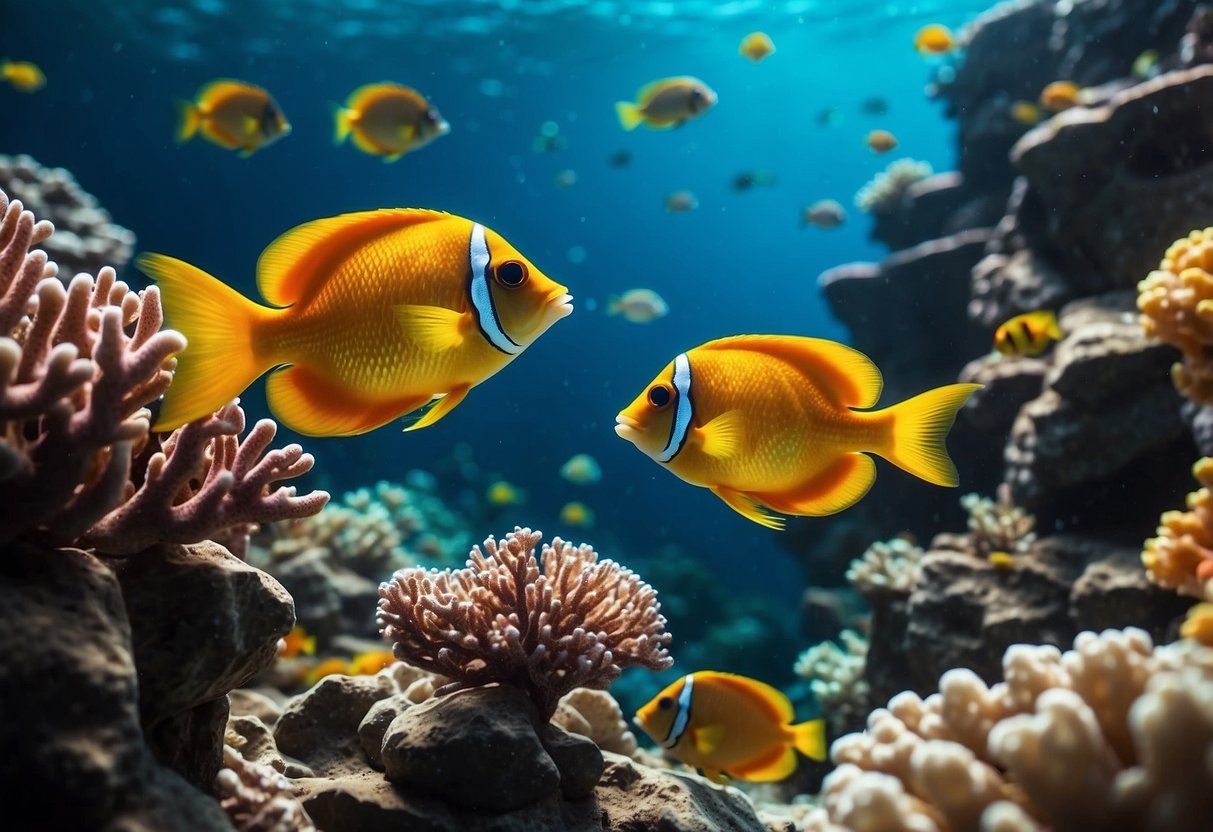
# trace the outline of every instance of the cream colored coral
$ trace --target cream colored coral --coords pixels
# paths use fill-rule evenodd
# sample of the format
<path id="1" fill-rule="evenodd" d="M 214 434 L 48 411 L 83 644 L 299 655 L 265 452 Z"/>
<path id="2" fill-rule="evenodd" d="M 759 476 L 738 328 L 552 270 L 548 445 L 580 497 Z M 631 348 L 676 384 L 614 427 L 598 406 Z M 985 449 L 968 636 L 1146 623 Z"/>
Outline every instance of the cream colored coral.
<path id="1" fill-rule="evenodd" d="M 996 552 L 1005 552 L 1009 554 L 1022 554 L 1029 551 L 1036 538 L 1034 532 L 1035 518 L 1012 503 L 1009 486 L 1004 483 L 998 490 L 997 499 L 984 498 L 972 493 L 961 497 L 961 505 L 969 513 L 968 524 L 970 544 L 978 556 L 985 558 Z"/>
<path id="2" fill-rule="evenodd" d="M 1138 308 L 1143 313 L 1142 324 L 1145 332 L 1179 348 L 1183 355 L 1183 361 L 1172 366 L 1172 378 L 1177 388 L 1190 399 L 1201 404 L 1213 403 L 1213 365 L 1207 352 L 1213 344 L 1213 228 L 1192 231 L 1189 235 L 1176 241 L 1168 248 L 1158 268 L 1138 284 Z"/>
<path id="3" fill-rule="evenodd" d="M 868 639 L 853 630 L 845 630 L 840 635 L 841 647 L 830 641 L 822 642 L 802 652 L 795 663 L 794 673 L 809 680 L 811 691 L 826 710 L 833 710 L 853 701 L 865 701 L 867 694 L 867 684 L 863 677 L 868 649 Z"/>
<path id="4" fill-rule="evenodd" d="M 905 594 L 912 592 L 917 583 L 924 550 L 901 537 L 887 541 L 873 543 L 859 559 L 852 560 L 846 574 L 847 580 L 856 591 L 865 595 L 887 592 Z"/>
<path id="5" fill-rule="evenodd" d="M 855 203 L 862 211 L 876 214 L 893 212 L 897 208 L 903 195 L 909 187 L 931 175 L 933 170 L 930 164 L 909 158 L 903 158 L 894 161 L 888 165 L 885 171 L 879 173 L 859 190 L 855 196 Z"/>
<path id="6" fill-rule="evenodd" d="M 1004 681 L 989 687 L 968 670 L 950 670 L 941 680 L 940 692 L 923 699 L 911 693 L 900 694 L 870 716 L 867 732 L 838 738 L 830 751 L 839 768 L 824 784 L 821 807 L 805 826 L 809 829 L 925 829 L 1012 832 L 1034 829 L 1093 829 L 1200 830 L 1213 812 L 1213 650 L 1190 641 L 1156 648 L 1143 630 L 1080 634 L 1071 650 L 1064 653 L 1052 647 L 1013 646 L 1004 657 Z M 889 806 L 897 806 L 896 821 L 881 813 Z M 874 807 L 869 816 L 853 811 L 859 805 Z"/>
<path id="7" fill-rule="evenodd" d="M 552 721 L 566 730 L 588 737 L 601 749 L 629 756 L 636 752 L 638 745 L 635 737 L 629 729 L 620 706 L 607 691 L 584 688 L 576 688 L 561 699 Z"/>

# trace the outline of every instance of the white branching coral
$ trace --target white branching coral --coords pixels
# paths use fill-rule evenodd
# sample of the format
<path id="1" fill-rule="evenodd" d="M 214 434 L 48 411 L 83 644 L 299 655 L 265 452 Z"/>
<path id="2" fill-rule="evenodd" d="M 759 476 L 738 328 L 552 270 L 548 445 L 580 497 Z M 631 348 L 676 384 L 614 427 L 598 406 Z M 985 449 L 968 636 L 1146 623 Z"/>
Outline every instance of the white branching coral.
<path id="1" fill-rule="evenodd" d="M 865 213 L 890 213 L 897 208 L 905 191 L 912 185 L 928 177 L 934 172 L 930 164 L 907 158 L 892 161 L 884 171 L 879 173 L 859 190 L 855 197 L 855 204 Z"/>
<path id="2" fill-rule="evenodd" d="M 381 585 L 378 618 L 382 635 L 394 641 L 393 653 L 403 662 L 449 677 L 452 681 L 435 691 L 437 695 L 489 683 L 511 684 L 524 690 L 536 704 L 545 719 L 552 717 L 560 698 L 575 687 L 605 688 L 629 665 L 661 670 L 673 664 L 666 649 L 669 639 L 655 590 L 632 572 L 609 559 L 601 560 L 590 545 L 573 546 L 557 537 L 536 556 L 541 533 L 517 527 L 500 542 L 491 537 L 472 550 L 462 570 L 403 569 Z"/>
<path id="3" fill-rule="evenodd" d="M 969 542 L 975 554 L 981 557 L 988 557 L 995 552 L 1004 552 L 1008 554 L 1022 554 L 1029 551 L 1036 538 L 1034 531 L 1035 518 L 1013 504 L 1007 484 L 999 486 L 997 500 L 981 497 L 976 494 L 967 494 L 961 498 L 961 505 L 968 513 Z"/>
<path id="4" fill-rule="evenodd" d="M 794 672 L 809 681 L 812 692 L 826 710 L 835 710 L 852 702 L 865 702 L 867 695 L 867 682 L 863 679 L 869 643 L 864 636 L 853 630 L 844 630 L 840 636 L 842 647 L 830 641 L 821 642 L 801 653 L 794 666 Z"/>
<path id="5" fill-rule="evenodd" d="M 300 802 L 294 795 L 290 782 L 286 777 L 269 766 L 245 760 L 240 753 L 229 746 L 224 746 L 224 766 L 215 779 L 215 790 L 221 805 L 239 832 L 316 832 L 316 828 Z"/>
<path id="6" fill-rule="evenodd" d="M 1020 830 L 1133 829 L 1181 832 L 1204 830 L 1213 812 L 1213 650 L 1188 641 L 1156 648 L 1143 630 L 1082 632 L 1065 654 L 1051 646 L 1014 645 L 1004 654 L 1004 681 L 989 687 L 969 670 L 950 670 L 940 679 L 940 691 L 924 700 L 907 691 L 870 715 L 866 733 L 846 735 L 835 742 L 830 754 L 839 767 L 825 780 L 821 807 L 808 817 L 806 830 Z"/>
<path id="7" fill-rule="evenodd" d="M 921 561 L 925 551 L 905 538 L 898 537 L 888 541 L 873 543 L 861 557 L 852 561 L 846 573 L 847 580 L 856 591 L 863 595 L 870 595 L 884 593 L 907 594 L 913 591 L 918 581 Z"/>

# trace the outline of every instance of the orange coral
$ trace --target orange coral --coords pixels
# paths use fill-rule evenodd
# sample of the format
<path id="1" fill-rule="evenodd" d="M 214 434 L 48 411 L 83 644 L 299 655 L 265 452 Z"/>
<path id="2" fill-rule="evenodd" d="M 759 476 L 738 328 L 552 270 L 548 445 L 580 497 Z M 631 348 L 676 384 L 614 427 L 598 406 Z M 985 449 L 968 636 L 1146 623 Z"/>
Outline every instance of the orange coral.
<path id="1" fill-rule="evenodd" d="M 1187 639 L 1193 639 L 1208 647 L 1213 647 L 1213 603 L 1199 603 L 1190 609 L 1180 631 L 1180 637 Z"/>
<path id="2" fill-rule="evenodd" d="M 1203 404 L 1213 403 L 1213 227 L 1192 231 L 1189 235 L 1174 242 L 1168 249 L 1158 268 L 1138 284 L 1138 307 L 1144 315 L 1142 321 L 1145 332 L 1179 348 L 1183 354 L 1183 363 L 1174 365 L 1172 375 L 1176 387 L 1192 401 Z"/>
<path id="3" fill-rule="evenodd" d="M 1188 512 L 1170 511 L 1162 515 L 1156 537 L 1146 541 L 1142 556 L 1150 581 L 1191 596 L 1213 600 L 1213 492 L 1213 458 L 1205 457 L 1193 465 L 1193 475 L 1203 486 L 1187 496 Z"/>

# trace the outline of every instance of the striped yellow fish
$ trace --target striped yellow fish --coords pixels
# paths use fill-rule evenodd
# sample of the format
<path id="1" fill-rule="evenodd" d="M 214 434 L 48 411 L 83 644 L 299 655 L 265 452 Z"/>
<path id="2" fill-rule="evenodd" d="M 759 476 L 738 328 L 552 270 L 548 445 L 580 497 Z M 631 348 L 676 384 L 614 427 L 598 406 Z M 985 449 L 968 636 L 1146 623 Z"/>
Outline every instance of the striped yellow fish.
<path id="1" fill-rule="evenodd" d="M 1015 316 L 999 326 L 994 335 L 994 347 L 998 353 L 1007 356 L 1029 356 L 1033 357 L 1041 355 L 1053 341 L 1062 339 L 1063 335 L 1054 311 L 1049 310 L 1041 310 Z"/>
<path id="2" fill-rule="evenodd" d="M 280 236 L 262 253 L 257 265 L 257 287 L 273 307 L 256 304 L 197 267 L 158 253 L 141 255 L 136 265 L 161 284 L 167 322 L 188 338 L 154 430 L 165 431 L 212 413 L 272 368 L 286 367 L 271 375 L 266 388 L 270 409 L 281 422 L 298 433 L 315 436 L 353 435 L 372 430 L 440 398 L 409 430 L 432 425 L 456 407 L 473 387 L 499 371 L 572 309 L 567 289 L 546 276 L 500 235 L 472 220 L 430 210 L 394 209 L 349 214 L 308 222 Z"/>

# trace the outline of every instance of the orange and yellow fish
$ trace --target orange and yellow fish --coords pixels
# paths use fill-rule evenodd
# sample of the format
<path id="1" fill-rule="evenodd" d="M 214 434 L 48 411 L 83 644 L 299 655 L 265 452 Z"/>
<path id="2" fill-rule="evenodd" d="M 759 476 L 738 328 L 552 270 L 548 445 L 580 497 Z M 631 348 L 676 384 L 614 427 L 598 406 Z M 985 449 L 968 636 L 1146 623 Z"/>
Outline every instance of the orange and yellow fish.
<path id="1" fill-rule="evenodd" d="M 878 154 L 882 154 L 890 151 L 898 146 L 898 141 L 892 133 L 886 130 L 880 129 L 869 131 L 865 141 L 870 150 Z"/>
<path id="2" fill-rule="evenodd" d="M 1079 105 L 1081 90 L 1073 81 L 1063 80 L 1051 82 L 1042 91 L 1039 98 L 1040 104 L 1051 113 L 1057 113 Z"/>
<path id="3" fill-rule="evenodd" d="M 883 381 L 877 367 L 862 353 L 834 341 L 796 336 L 749 335 L 715 340 L 676 356 L 617 418 L 616 433 L 683 480 L 707 488 L 744 517 L 771 529 L 783 529 L 784 519 L 771 513 L 808 516 L 828 515 L 852 506 L 866 494 L 876 477 L 871 452 L 935 485 L 956 486 L 958 475 L 945 447 L 946 436 L 960 407 L 981 384 L 944 385 L 882 410 L 871 410 L 880 396 Z"/>
<path id="4" fill-rule="evenodd" d="M 358 654 L 351 659 L 345 672 L 349 675 L 373 675 L 397 661 L 391 650 L 378 650 Z"/>
<path id="5" fill-rule="evenodd" d="M 747 35 L 742 41 L 739 48 L 739 53 L 755 62 L 759 62 L 776 51 L 774 44 L 770 37 L 762 32 L 755 31 Z"/>
<path id="6" fill-rule="evenodd" d="M 1010 114 L 1013 120 L 1021 124 L 1031 126 L 1040 122 L 1043 118 L 1044 114 L 1040 106 L 1032 102 L 1024 100 L 1017 100 L 1010 106 Z"/>
<path id="7" fill-rule="evenodd" d="M 687 675 L 666 688 L 638 711 L 634 721 L 673 758 L 699 769 L 716 781 L 724 776 L 755 782 L 771 782 L 785 779 L 795 771 L 798 763 L 796 751 L 818 761 L 826 757 L 825 722 L 820 719 L 792 725 L 795 715 L 790 701 L 779 691 L 759 681 L 742 676 L 710 671 L 702 671 Z"/>
<path id="8" fill-rule="evenodd" d="M 1005 356 L 1024 356 L 1035 357 L 1041 355 L 1053 341 L 1060 340 L 1063 336 L 1055 313 L 1051 310 L 1040 310 L 1015 316 L 998 327 L 994 335 L 994 347 L 997 352 Z"/>
<path id="9" fill-rule="evenodd" d="M 325 677 L 331 675 L 346 674 L 348 669 L 348 662 L 342 658 L 332 657 L 324 660 L 315 665 L 307 674 L 304 679 L 304 683 L 310 687 L 314 685 Z"/>
<path id="10" fill-rule="evenodd" d="M 6 81 L 19 91 L 30 93 L 41 89 L 46 83 L 45 75 L 35 63 L 25 61 L 2 60 L 0 64 L 0 80 Z"/>
<path id="11" fill-rule="evenodd" d="M 277 655 L 281 658 L 293 658 L 301 654 L 308 655 L 314 655 L 316 648 L 316 637 L 308 634 L 302 625 L 296 624 L 289 633 L 280 640 Z"/>
<path id="12" fill-rule="evenodd" d="M 717 94 L 700 80 L 689 76 L 681 76 L 656 80 L 643 87 L 639 92 L 635 103 L 623 101 L 616 102 L 616 112 L 623 128 L 630 131 L 643 123 L 653 129 L 664 129 L 679 126 L 704 113 L 717 102 Z"/>
<path id="13" fill-rule="evenodd" d="M 199 132 L 211 142 L 227 149 L 239 150 L 242 157 L 248 157 L 257 150 L 287 135 L 292 129 L 281 109 L 267 91 L 261 87 L 237 80 L 221 79 L 204 86 L 194 102 L 179 101 L 180 119 L 177 134 L 177 142 L 185 142 Z"/>
<path id="14" fill-rule="evenodd" d="M 950 52 L 957 48 L 957 43 L 951 30 L 942 24 L 928 24 L 918 30 L 914 38 L 914 47 L 921 55 L 942 55 Z"/>
<path id="15" fill-rule="evenodd" d="M 486 498 L 491 505 L 498 506 L 505 506 L 518 505 L 525 502 L 525 494 L 522 489 L 504 480 L 499 480 L 490 484 L 486 491 Z"/>
<path id="16" fill-rule="evenodd" d="M 569 526 L 580 527 L 592 527 L 595 522 L 595 515 L 592 509 L 578 501 L 567 502 L 562 508 L 559 515 L 561 522 Z"/>
<path id="17" fill-rule="evenodd" d="M 270 375 L 267 385 L 269 407 L 279 421 L 298 433 L 314 436 L 345 436 L 369 431 L 439 399 L 408 431 L 432 425 L 456 407 L 473 387 L 499 371 L 572 309 L 567 288 L 551 280 L 501 236 L 477 222 L 441 212 L 418 209 L 391 209 L 348 214 L 309 222 L 283 234 L 267 247 L 256 264 L 258 288 L 273 307 L 256 304 L 199 268 L 161 254 L 141 254 L 136 265 L 161 284 L 167 322 L 188 338 L 154 429 L 163 432 L 212 413 L 273 367 L 286 367 Z"/>
<path id="18" fill-rule="evenodd" d="M 406 153 L 419 148 L 450 131 L 449 125 L 432 105 L 416 90 L 396 83 L 382 82 L 363 86 L 351 93 L 344 107 L 337 107 L 335 140 L 338 145 L 351 135 L 355 145 L 365 153 L 383 157 L 384 162 L 394 162 Z"/>

